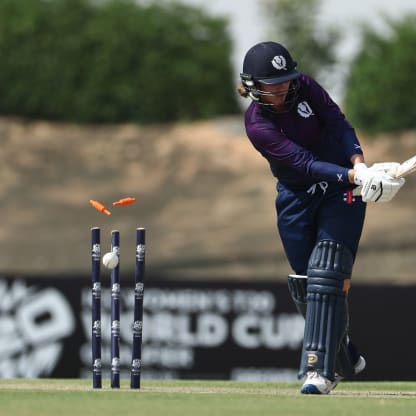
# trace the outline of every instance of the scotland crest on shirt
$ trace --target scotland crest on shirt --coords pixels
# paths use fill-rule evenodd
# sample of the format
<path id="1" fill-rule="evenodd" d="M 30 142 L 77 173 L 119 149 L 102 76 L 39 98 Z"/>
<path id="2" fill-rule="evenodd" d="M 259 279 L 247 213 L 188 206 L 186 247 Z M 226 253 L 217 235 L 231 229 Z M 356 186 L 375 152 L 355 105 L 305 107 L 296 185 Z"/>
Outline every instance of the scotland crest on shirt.
<path id="1" fill-rule="evenodd" d="M 300 116 L 304 118 L 308 118 L 314 114 L 310 106 L 306 101 L 303 101 L 299 103 L 297 107 L 297 111 Z"/>

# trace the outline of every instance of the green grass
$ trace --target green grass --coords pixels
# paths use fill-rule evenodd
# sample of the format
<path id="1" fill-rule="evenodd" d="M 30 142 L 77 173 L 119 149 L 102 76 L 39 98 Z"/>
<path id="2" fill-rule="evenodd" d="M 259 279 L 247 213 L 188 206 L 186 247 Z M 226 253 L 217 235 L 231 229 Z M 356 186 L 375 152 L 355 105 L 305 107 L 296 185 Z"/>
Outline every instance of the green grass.
<path id="1" fill-rule="evenodd" d="M 329 416 L 359 415 L 373 416 L 404 416 L 416 414 L 416 382 L 365 382 L 343 383 L 328 396 L 305 396 L 298 394 L 300 383 L 257 383 L 201 381 L 143 381 L 141 390 L 133 391 L 129 389 L 127 380 L 122 380 L 122 388 L 118 390 L 110 390 L 108 380 L 103 381 L 104 388 L 100 390 L 92 390 L 90 380 L 70 380 L 44 379 L 28 380 L 19 379 L 15 380 L 0 380 L 0 416 L 51 416 L 89 416 L 125 416 L 129 415 L 140 416 L 182 416 L 186 415 L 205 416 L 227 415 L 250 416 L 284 415 Z"/>

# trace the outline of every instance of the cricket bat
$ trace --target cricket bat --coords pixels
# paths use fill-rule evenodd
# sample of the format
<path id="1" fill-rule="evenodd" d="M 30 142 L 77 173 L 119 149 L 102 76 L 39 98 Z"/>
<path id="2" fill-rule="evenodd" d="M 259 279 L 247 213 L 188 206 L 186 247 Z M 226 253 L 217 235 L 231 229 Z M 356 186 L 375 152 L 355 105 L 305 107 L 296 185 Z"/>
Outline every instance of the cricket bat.
<path id="1" fill-rule="evenodd" d="M 414 156 L 402 162 L 395 172 L 393 172 L 393 176 L 396 178 L 402 178 L 416 171 L 416 155 L 414 155 Z"/>

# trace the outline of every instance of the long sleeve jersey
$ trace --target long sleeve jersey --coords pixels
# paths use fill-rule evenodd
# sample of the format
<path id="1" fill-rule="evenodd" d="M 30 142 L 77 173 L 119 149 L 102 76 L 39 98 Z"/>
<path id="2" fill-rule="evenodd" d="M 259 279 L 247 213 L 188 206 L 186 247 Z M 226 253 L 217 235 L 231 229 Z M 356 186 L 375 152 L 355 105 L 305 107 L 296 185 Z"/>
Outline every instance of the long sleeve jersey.
<path id="1" fill-rule="evenodd" d="M 341 187 L 348 184 L 348 171 L 352 166 L 350 159 L 353 154 L 362 154 L 361 146 L 353 128 L 339 108 L 321 86 L 309 76 L 301 74 L 299 94 L 295 104 L 289 111 L 282 113 L 274 113 L 254 100 L 247 109 L 245 115 L 245 125 L 247 135 L 255 148 L 268 160 L 273 175 L 284 185 L 293 189 L 303 189 L 316 182 L 325 181 L 333 183 L 339 183 Z"/>

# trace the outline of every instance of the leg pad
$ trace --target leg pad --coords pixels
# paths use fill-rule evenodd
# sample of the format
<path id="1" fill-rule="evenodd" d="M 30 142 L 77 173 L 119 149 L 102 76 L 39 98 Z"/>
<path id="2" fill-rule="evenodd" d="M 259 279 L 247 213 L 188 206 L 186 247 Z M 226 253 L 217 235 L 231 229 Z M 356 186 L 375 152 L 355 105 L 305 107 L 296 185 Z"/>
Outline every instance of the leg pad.
<path id="1" fill-rule="evenodd" d="M 340 344 L 336 359 L 336 373 L 345 378 L 352 377 L 355 373 L 354 365 L 359 361 L 359 353 L 355 346 L 351 343 L 347 333 L 343 338 Z M 297 310 L 306 319 L 307 301 L 307 276 L 292 274 L 288 276 L 288 283 L 289 291 L 294 302 Z M 346 308 L 348 308 L 347 299 L 346 300 Z M 348 309 L 345 310 L 348 317 Z"/>
<path id="2" fill-rule="evenodd" d="M 353 258 L 348 248 L 337 242 L 328 240 L 318 242 L 311 255 L 308 268 L 307 291 L 307 306 L 303 350 L 300 371 L 300 375 L 304 375 L 309 371 L 317 371 L 330 380 L 334 380 L 336 358 L 341 341 L 346 334 L 348 323 L 348 313 L 346 305 L 346 298 L 349 285 L 344 282 L 349 282 L 352 270 Z"/>

